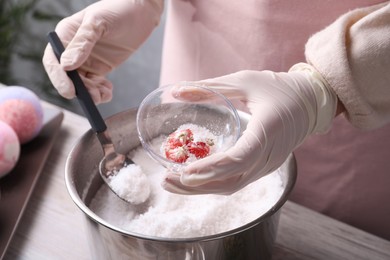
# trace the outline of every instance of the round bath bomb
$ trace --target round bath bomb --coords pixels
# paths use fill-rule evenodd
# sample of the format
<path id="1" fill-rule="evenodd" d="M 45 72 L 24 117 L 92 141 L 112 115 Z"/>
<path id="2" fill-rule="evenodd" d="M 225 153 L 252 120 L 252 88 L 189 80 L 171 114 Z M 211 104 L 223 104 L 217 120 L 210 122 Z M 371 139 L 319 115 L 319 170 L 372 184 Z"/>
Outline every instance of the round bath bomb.
<path id="1" fill-rule="evenodd" d="M 18 138 L 15 132 L 9 125 L 2 121 L 0 121 L 0 178 L 9 173 L 13 169 L 17 162 L 19 158 L 20 154 L 20 143 Z"/>
<path id="2" fill-rule="evenodd" d="M 28 142 L 38 135 L 43 125 L 43 109 L 38 96 L 33 92 L 25 87 L 15 86 L 11 86 L 0 89 L 0 119 L 12 127 L 16 133 L 21 144 L 27 143 Z"/>

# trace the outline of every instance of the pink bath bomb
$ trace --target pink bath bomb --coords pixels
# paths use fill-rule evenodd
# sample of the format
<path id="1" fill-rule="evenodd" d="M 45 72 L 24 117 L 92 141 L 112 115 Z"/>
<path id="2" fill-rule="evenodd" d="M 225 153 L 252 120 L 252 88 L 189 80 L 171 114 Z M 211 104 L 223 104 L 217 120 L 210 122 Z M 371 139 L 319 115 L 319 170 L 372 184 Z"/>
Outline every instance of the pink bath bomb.
<path id="1" fill-rule="evenodd" d="M 43 125 L 43 109 L 38 96 L 34 92 L 24 87 L 14 86 L 11 86 L 0 89 L 0 119 L 12 127 L 16 133 L 21 144 L 27 143 L 38 135 Z"/>
<path id="2" fill-rule="evenodd" d="M 19 158 L 20 154 L 20 149 L 21 149 L 19 140 L 15 132 L 9 125 L 2 121 L 0 121 L 0 178 L 9 173 L 13 169 L 17 162 Z"/>

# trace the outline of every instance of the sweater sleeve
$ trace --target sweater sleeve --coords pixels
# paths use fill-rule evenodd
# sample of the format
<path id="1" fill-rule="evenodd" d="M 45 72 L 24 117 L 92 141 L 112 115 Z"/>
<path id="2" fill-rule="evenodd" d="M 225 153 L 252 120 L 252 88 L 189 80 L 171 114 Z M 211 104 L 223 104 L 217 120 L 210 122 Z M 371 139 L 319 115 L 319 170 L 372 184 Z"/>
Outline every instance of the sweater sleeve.
<path id="1" fill-rule="evenodd" d="M 348 120 L 355 126 L 362 129 L 373 129 L 390 122 L 390 2 L 350 11 L 339 18 L 325 29 L 313 35 L 306 44 L 305 54 L 308 63 L 317 69 L 333 89 L 345 107 Z"/>

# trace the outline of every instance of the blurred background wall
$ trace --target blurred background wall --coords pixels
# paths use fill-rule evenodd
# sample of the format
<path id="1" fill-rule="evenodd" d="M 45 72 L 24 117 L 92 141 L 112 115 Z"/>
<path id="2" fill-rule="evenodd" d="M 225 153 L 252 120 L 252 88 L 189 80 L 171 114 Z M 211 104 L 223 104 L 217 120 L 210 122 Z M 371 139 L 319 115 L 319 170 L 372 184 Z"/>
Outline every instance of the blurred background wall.
<path id="1" fill-rule="evenodd" d="M 66 100 L 59 96 L 48 79 L 41 62 L 43 51 L 47 43 L 46 33 L 54 29 L 59 20 L 76 12 L 93 3 L 95 0 L 0 0 L 0 83 L 7 85 L 20 85 L 31 89 L 42 99 L 58 105 L 79 114 L 82 113 L 76 100 Z M 110 103 L 99 105 L 99 109 L 103 116 L 106 117 L 128 108 L 137 107 L 145 96 L 158 86 L 161 60 L 161 49 L 165 19 L 165 13 L 161 23 L 151 36 L 125 63 L 109 74 L 109 79 L 114 83 L 114 97 Z"/>

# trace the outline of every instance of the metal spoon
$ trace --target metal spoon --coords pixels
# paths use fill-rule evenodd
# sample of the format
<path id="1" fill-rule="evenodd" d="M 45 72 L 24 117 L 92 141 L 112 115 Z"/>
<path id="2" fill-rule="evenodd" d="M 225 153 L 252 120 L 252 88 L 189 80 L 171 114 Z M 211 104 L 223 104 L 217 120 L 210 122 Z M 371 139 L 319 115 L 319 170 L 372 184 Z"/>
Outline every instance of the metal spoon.
<path id="1" fill-rule="evenodd" d="M 99 172 L 103 180 L 118 197 L 128 202 L 126 199 L 117 194 L 110 184 L 108 178 L 114 176 L 122 168 L 129 164 L 133 164 L 132 160 L 125 155 L 116 152 L 106 125 L 102 117 L 92 99 L 77 71 L 76 70 L 66 72 L 69 77 L 72 81 L 76 90 L 76 96 L 83 111 L 96 134 L 104 152 L 104 156 L 99 165 Z M 48 33 L 48 39 L 50 44 L 53 49 L 54 53 L 60 63 L 60 58 L 65 48 L 55 31 Z"/>

